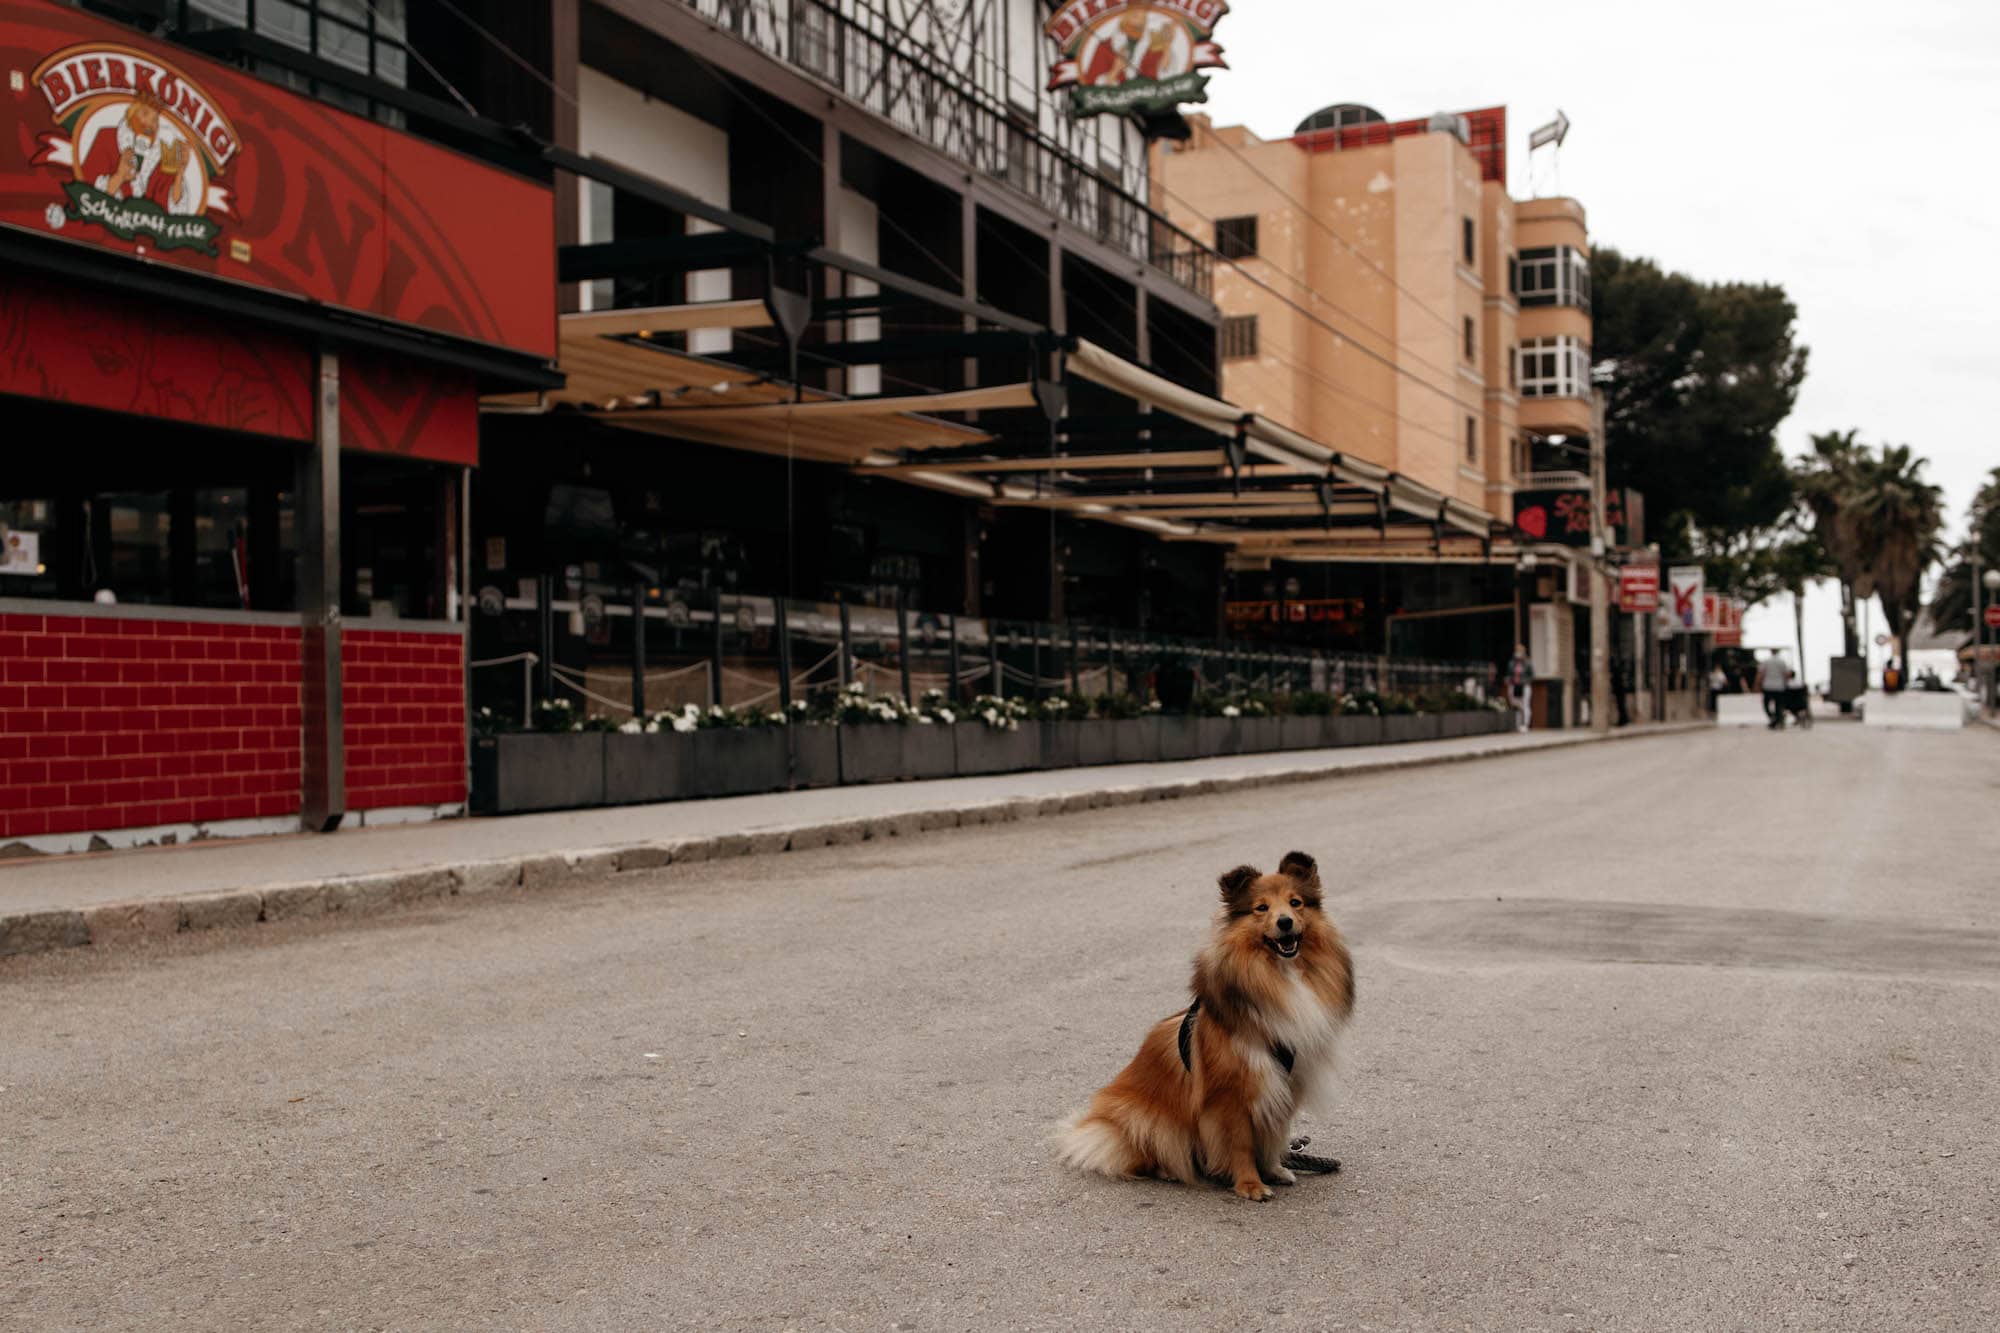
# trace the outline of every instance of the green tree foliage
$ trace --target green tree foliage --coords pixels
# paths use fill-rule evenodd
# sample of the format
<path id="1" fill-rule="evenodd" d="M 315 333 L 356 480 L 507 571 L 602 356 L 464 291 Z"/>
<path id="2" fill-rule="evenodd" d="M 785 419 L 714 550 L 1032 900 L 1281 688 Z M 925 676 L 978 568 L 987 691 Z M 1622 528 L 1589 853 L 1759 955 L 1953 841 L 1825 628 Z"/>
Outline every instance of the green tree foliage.
<path id="1" fill-rule="evenodd" d="M 1745 592 L 1727 583 L 1733 554 L 1760 547 L 1793 506 L 1794 491 L 1774 434 L 1793 406 L 1806 369 L 1807 349 L 1794 341 L 1795 307 L 1778 285 L 1704 284 L 1682 274 L 1663 272 L 1654 262 L 1601 247 L 1592 255 L 1594 362 L 1609 365 L 1606 438 L 1609 481 L 1643 493 L 1653 532 L 1668 560 L 1696 557 L 1717 562 L 1718 587 Z"/>
<path id="2" fill-rule="evenodd" d="M 1954 552 L 1940 579 L 1931 604 L 1931 618 L 1940 630 L 1948 633 L 1971 628 L 1971 565 L 1972 541 L 1977 540 L 1980 572 L 2000 568 L 2000 468 L 1995 468 L 1974 497 L 1967 514 L 1967 538 Z"/>
<path id="3" fill-rule="evenodd" d="M 1850 654 L 1859 648 L 1851 622 L 1854 603 L 1873 595 L 1881 602 L 1888 630 L 1907 649 L 1907 635 L 1922 605 L 1920 591 L 1923 574 L 1938 557 L 1937 538 L 1943 515 L 1941 490 L 1923 479 L 1926 462 L 1905 445 L 1886 445 L 1875 451 L 1859 441 L 1854 431 L 1815 436 L 1812 452 L 1799 469 L 1796 480 L 1801 500 L 1814 517 L 1814 529 L 1843 588 L 1843 605 Z"/>

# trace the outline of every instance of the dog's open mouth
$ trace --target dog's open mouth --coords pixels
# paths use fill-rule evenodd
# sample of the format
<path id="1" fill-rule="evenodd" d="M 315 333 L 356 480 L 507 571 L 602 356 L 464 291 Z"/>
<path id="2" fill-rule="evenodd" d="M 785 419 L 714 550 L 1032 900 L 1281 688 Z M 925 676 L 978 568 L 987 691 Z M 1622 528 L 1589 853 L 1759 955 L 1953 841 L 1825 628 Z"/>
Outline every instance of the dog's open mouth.
<path id="1" fill-rule="evenodd" d="M 1295 957 L 1299 950 L 1301 938 L 1298 934 L 1273 938 L 1270 943 L 1273 948 L 1281 957 L 1290 958 Z"/>

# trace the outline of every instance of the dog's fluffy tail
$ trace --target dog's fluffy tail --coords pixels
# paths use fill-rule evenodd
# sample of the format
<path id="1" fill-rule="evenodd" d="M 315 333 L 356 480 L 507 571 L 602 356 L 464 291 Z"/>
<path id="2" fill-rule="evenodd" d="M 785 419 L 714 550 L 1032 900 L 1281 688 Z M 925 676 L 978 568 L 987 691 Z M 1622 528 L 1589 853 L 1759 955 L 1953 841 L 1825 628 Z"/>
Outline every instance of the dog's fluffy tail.
<path id="1" fill-rule="evenodd" d="M 1066 1165 L 1085 1171 L 1116 1178 L 1129 1178 L 1138 1173 L 1142 1159 L 1119 1126 L 1101 1116 L 1087 1112 L 1058 1127 L 1053 1139 L 1058 1159 Z"/>

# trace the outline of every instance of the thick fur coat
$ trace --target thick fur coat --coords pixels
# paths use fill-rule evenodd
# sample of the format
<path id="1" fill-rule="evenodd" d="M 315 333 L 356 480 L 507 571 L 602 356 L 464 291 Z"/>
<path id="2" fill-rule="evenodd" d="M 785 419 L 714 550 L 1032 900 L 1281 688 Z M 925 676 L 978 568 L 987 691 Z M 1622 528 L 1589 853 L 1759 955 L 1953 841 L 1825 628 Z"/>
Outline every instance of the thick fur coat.
<path id="1" fill-rule="evenodd" d="M 1191 986 L 1196 1002 L 1193 1019 L 1178 1011 L 1150 1029 L 1135 1057 L 1056 1138 L 1060 1159 L 1080 1169 L 1123 1178 L 1154 1176 L 1190 1183 L 1221 1180 L 1248 1200 L 1272 1198 L 1271 1186 L 1296 1183 L 1283 1162 L 1295 1113 L 1325 1096 L 1333 1076 L 1338 1040 L 1354 1008 L 1355 990 L 1351 958 L 1339 930 L 1325 914 L 1316 863 L 1304 853 L 1290 852 L 1272 875 L 1244 865 L 1221 876 L 1222 907 L 1207 945 L 1195 960 Z"/>

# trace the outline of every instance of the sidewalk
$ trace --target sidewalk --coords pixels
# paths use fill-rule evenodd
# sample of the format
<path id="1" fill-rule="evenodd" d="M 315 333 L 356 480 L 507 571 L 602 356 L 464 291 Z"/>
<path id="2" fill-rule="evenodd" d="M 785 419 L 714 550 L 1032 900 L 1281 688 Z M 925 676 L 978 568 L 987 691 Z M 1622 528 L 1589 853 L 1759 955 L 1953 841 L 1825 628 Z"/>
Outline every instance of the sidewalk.
<path id="1" fill-rule="evenodd" d="M 1514 754 L 1708 728 L 1705 723 L 1627 728 L 1600 739 L 1586 731 L 1539 732 L 1316 751 L 1303 751 L 802 791 L 607 809 L 432 822 L 319 835 L 304 834 L 0 862 L 0 956 L 149 935 L 333 913 L 362 913 L 433 898 L 551 885 L 565 878 L 733 856 L 815 848 L 973 824 L 1008 822 L 1086 809 Z"/>

